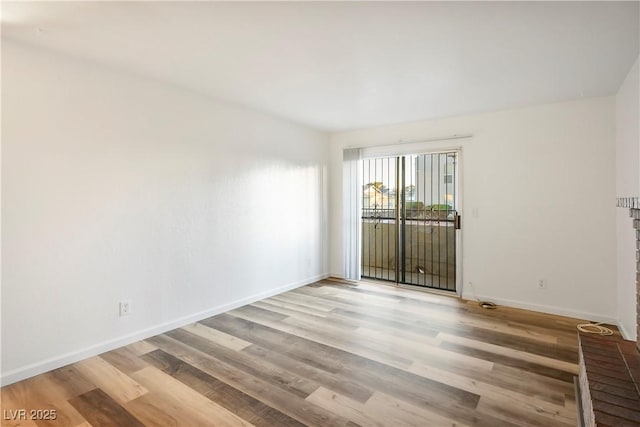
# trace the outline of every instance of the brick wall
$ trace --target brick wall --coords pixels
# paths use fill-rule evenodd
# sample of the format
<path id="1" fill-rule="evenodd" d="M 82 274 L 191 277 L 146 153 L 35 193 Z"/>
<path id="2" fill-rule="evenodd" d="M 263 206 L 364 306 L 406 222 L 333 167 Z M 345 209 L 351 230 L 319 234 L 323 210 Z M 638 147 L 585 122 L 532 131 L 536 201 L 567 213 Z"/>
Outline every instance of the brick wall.
<path id="1" fill-rule="evenodd" d="M 633 222 L 636 235 L 636 301 L 636 311 L 637 335 L 636 343 L 639 350 L 640 348 L 640 209 L 635 209 L 630 209 L 631 216 L 634 218 Z"/>
<path id="2" fill-rule="evenodd" d="M 596 336 L 579 332 L 579 381 L 580 395 L 576 396 L 581 403 L 583 426 L 588 427 L 608 426 L 623 427 L 640 426 L 640 197 L 617 198 L 617 207 L 629 209 L 636 240 L 636 312 L 637 338 L 635 343 L 623 340 L 618 334 L 611 336 Z"/>
<path id="3" fill-rule="evenodd" d="M 634 219 L 634 226 L 636 234 L 636 306 L 637 340 L 636 340 L 638 348 L 640 349 L 640 209 L 631 209 L 631 213 Z"/>
<path id="4" fill-rule="evenodd" d="M 638 349 L 640 349 L 640 198 L 636 197 L 617 198 L 617 207 L 628 208 L 632 219 L 632 223 L 636 239 L 636 251 L 635 255 L 636 263 L 636 319 L 637 335 L 636 344 Z"/>
<path id="5" fill-rule="evenodd" d="M 581 395 L 576 397 L 581 399 L 584 427 L 591 427 L 640 427 L 640 353 L 633 342 L 623 340 L 618 336 L 595 336 L 579 332 L 579 382 Z"/>

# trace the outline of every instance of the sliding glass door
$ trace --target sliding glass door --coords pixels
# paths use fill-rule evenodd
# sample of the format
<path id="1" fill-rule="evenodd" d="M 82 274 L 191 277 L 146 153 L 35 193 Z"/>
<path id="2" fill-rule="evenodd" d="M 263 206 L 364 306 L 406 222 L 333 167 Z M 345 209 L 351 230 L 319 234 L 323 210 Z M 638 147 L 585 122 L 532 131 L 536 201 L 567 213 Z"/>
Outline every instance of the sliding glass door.
<path id="1" fill-rule="evenodd" d="M 460 221 L 457 209 L 458 201 L 458 151 L 390 157 L 363 160 L 362 193 L 362 250 L 361 269 L 362 277 L 451 291 L 456 291 L 456 255 L 457 237 Z"/>

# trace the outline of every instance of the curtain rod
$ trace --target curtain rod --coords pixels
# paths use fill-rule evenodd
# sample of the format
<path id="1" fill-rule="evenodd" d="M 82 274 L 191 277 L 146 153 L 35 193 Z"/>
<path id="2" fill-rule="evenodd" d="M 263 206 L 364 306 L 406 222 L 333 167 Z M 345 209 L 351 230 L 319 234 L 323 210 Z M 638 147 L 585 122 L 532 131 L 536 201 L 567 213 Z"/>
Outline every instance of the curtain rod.
<path id="1" fill-rule="evenodd" d="M 390 147 L 402 144 L 421 143 L 444 141 L 451 140 L 464 139 L 473 137 L 473 134 L 456 134 L 448 136 L 438 137 L 416 140 L 406 140 L 400 139 L 393 143 L 384 143 L 375 145 L 361 146 L 348 146 L 344 149 L 355 148 L 359 148 L 364 149 L 380 147 Z"/>
<path id="2" fill-rule="evenodd" d="M 451 140 L 471 138 L 474 135 L 470 134 L 455 134 L 450 136 L 430 138 L 426 139 L 414 140 L 405 140 L 401 139 L 397 141 L 397 144 L 420 143 L 423 142 L 433 142 Z"/>

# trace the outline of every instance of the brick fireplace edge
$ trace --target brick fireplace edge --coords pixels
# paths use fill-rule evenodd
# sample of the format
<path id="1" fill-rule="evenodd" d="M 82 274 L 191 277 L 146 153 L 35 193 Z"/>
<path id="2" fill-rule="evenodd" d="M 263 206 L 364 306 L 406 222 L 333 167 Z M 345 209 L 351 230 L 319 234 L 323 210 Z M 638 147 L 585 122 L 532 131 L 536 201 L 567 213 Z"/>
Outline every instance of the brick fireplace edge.
<path id="1" fill-rule="evenodd" d="M 616 200 L 617 207 L 625 208 L 629 208 L 629 214 L 632 219 L 632 224 L 635 231 L 636 243 L 636 252 L 635 256 L 636 266 L 636 341 L 636 347 L 640 350 L 640 197 L 621 197 Z"/>

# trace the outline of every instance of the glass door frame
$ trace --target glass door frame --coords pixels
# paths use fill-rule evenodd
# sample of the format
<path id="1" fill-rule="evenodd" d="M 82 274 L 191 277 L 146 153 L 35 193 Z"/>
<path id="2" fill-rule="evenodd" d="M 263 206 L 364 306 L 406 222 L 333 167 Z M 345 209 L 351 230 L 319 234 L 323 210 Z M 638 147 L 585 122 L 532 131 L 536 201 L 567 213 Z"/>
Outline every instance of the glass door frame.
<path id="1" fill-rule="evenodd" d="M 454 282 L 455 290 L 448 290 L 422 285 L 405 283 L 406 267 L 398 261 L 401 256 L 401 246 L 406 240 L 401 235 L 402 230 L 406 233 L 406 215 L 400 215 L 401 203 L 401 198 L 407 198 L 400 194 L 404 190 L 406 159 L 413 156 L 455 153 L 456 157 L 454 200 L 455 210 L 459 216 L 458 221 L 462 222 L 463 198 L 463 159 L 461 146 L 455 147 L 439 147 L 433 150 L 413 150 L 395 154 L 383 154 L 366 156 L 363 161 L 375 159 L 394 158 L 396 166 L 396 182 L 395 208 L 396 212 L 395 229 L 395 280 L 387 283 L 392 283 L 398 287 L 431 292 L 442 292 L 448 295 L 462 295 L 462 236 L 461 227 L 454 226 L 455 252 L 455 278 Z M 364 236 L 358 244 L 364 245 Z M 364 218 L 361 218 L 361 230 L 364 223 Z M 364 277 L 366 279 L 377 280 L 372 277 Z"/>

